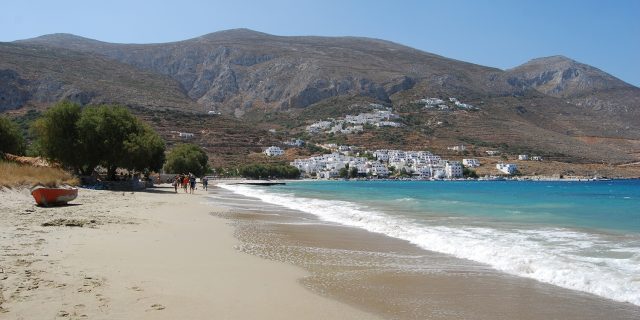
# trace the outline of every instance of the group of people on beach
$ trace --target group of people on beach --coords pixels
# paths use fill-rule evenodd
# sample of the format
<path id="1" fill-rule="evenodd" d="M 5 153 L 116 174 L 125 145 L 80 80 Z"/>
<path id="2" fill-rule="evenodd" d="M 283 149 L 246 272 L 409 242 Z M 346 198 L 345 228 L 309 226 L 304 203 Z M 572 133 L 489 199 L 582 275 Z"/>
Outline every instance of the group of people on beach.
<path id="1" fill-rule="evenodd" d="M 178 186 L 181 186 L 185 193 L 193 194 L 196 189 L 196 177 L 192 173 L 186 174 L 183 173 L 175 176 L 172 184 L 176 193 L 178 192 Z M 208 179 L 205 177 L 201 179 L 203 186 L 203 188 L 206 192 L 208 189 Z"/>

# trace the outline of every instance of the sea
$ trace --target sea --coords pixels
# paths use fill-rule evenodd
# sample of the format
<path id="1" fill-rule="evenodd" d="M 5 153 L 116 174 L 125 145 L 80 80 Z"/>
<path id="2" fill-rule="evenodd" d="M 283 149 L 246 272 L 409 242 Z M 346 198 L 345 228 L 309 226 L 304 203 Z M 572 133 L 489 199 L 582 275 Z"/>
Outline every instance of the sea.
<path id="1" fill-rule="evenodd" d="M 612 180 L 602 181 L 296 181 L 276 186 L 253 186 L 228 183 L 220 186 L 234 194 L 254 199 L 275 209 L 280 208 L 315 216 L 318 224 L 341 225 L 360 229 L 405 241 L 422 249 L 476 262 L 501 272 L 599 296 L 605 298 L 640 306 L 640 180 Z"/>

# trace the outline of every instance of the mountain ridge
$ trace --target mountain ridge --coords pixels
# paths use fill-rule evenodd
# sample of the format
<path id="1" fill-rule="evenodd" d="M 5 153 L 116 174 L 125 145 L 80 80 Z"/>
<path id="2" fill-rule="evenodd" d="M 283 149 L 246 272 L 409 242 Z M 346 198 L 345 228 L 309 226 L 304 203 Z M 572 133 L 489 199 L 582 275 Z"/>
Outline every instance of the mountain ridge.
<path id="1" fill-rule="evenodd" d="M 80 87 L 82 72 L 72 61 L 56 58 L 56 51 L 82 56 L 83 67 L 91 69 L 90 61 L 95 58 L 101 65 L 109 63 L 108 69 L 151 81 L 152 86 L 135 88 L 139 93 L 117 96 L 117 92 L 124 90 L 113 82 L 105 88 L 97 85 L 86 90 L 97 98 L 106 90 L 113 97 L 106 100 L 142 106 L 145 99 L 148 108 L 161 108 L 167 105 L 180 109 L 200 111 L 215 110 L 242 119 L 247 116 L 265 126 L 280 125 L 269 121 L 266 115 L 278 113 L 296 115 L 314 106 L 321 106 L 331 102 L 347 111 L 350 101 L 361 99 L 400 108 L 425 97 L 455 97 L 481 107 L 480 112 L 470 113 L 428 111 L 414 107 L 408 116 L 424 122 L 414 129 L 430 133 L 452 143 L 463 138 L 498 145 L 502 143 L 518 143 L 538 149 L 542 148 L 577 159 L 582 158 L 600 161 L 608 157 L 618 162 L 630 161 L 640 157 L 640 89 L 614 77 L 601 70 L 562 56 L 536 58 L 514 68 L 503 70 L 448 58 L 385 40 L 355 37 L 277 36 L 246 29 L 231 29 L 175 42 L 146 44 L 114 44 L 67 34 L 55 34 L 17 41 L 10 44 L 25 51 L 38 49 L 52 54 L 49 63 L 67 65 L 73 73 L 55 73 L 49 77 L 63 77 Z M 4 89 L 0 86 L 0 97 L 6 96 L 14 108 L 29 101 L 32 93 L 20 100 L 21 77 Z M 23 69 L 16 63 L 8 65 L 0 59 L 0 71 L 21 75 L 30 62 L 22 59 Z M 425 128 L 437 118 L 448 124 L 447 128 Z M 150 98 L 159 93 L 170 94 L 172 103 L 165 103 L 169 98 Z M 432 139 L 428 134 L 420 134 L 425 139 Z M 65 97 L 59 91 L 53 97 Z M 540 136 L 532 140 L 527 134 Z M 46 64 L 44 57 L 37 63 Z M 416 136 L 408 131 L 403 134 Z"/>

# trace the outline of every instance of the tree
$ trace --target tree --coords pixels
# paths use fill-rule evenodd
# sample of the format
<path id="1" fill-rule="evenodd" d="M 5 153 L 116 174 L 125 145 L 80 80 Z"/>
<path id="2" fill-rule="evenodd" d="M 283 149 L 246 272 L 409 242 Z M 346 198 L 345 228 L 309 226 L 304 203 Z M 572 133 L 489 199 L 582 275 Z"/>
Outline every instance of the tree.
<path id="1" fill-rule="evenodd" d="M 161 137 L 146 124 L 141 124 L 141 131 L 137 134 L 131 134 L 124 144 L 126 158 L 123 166 L 129 169 L 140 171 L 157 171 L 161 169 L 164 163 L 165 157 L 165 144 Z"/>
<path id="2" fill-rule="evenodd" d="M 24 138 L 20 132 L 20 130 L 17 125 L 12 121 L 4 116 L 0 116 L 0 155 L 3 153 L 9 153 L 19 155 L 23 154 L 25 150 L 25 145 Z"/>
<path id="3" fill-rule="evenodd" d="M 341 178 L 348 179 L 349 177 L 349 164 L 346 164 L 345 167 L 341 168 L 339 171 L 339 177 Z"/>
<path id="4" fill-rule="evenodd" d="M 68 102 L 62 102 L 47 110 L 43 116 L 35 122 L 32 128 L 37 136 L 36 145 L 46 157 L 61 162 L 64 166 L 72 168 L 77 172 L 88 175 L 99 164 L 107 168 L 109 179 L 115 179 L 116 168 L 122 168 L 141 171 L 161 169 L 164 158 L 164 142 L 152 129 L 133 116 L 127 108 L 120 106 L 88 106 L 83 109 L 79 105 Z"/>
<path id="5" fill-rule="evenodd" d="M 411 175 L 404 167 L 400 170 L 399 177 L 403 177 L 403 178 L 407 177 L 411 177 Z"/>
<path id="6" fill-rule="evenodd" d="M 296 179 L 300 177 L 300 171 L 296 167 L 289 165 L 258 164 L 254 164 L 243 167 L 239 171 L 241 176 L 255 179 L 268 178 L 275 178 Z"/>
<path id="7" fill-rule="evenodd" d="M 85 154 L 84 150 L 80 150 L 79 141 L 79 134 L 76 125 L 81 115 L 82 110 L 79 105 L 66 101 L 58 103 L 46 111 L 43 116 L 34 122 L 32 129 L 37 138 L 35 142 L 43 156 L 61 163 L 65 166 L 72 168 L 77 172 L 82 171 L 82 167 L 85 162 L 84 159 Z M 90 170 L 94 169 L 91 166 Z"/>
<path id="8" fill-rule="evenodd" d="M 356 167 L 354 167 L 349 170 L 349 178 L 354 178 L 358 177 L 358 168 Z"/>
<path id="9" fill-rule="evenodd" d="M 141 130 L 141 126 L 138 121 L 126 108 L 119 106 L 101 106 L 93 106 L 85 107 L 77 124 L 81 145 L 85 150 L 87 163 L 93 168 L 97 164 L 104 166 L 107 170 L 109 179 L 115 179 L 116 169 L 127 162 L 128 155 L 126 154 L 125 141 L 129 140 L 131 135 L 139 134 Z"/>
<path id="10" fill-rule="evenodd" d="M 477 173 L 473 170 L 469 168 L 465 167 L 463 169 L 463 176 L 465 177 L 474 178 L 478 178 L 478 177 Z"/>
<path id="11" fill-rule="evenodd" d="M 165 172 L 178 173 L 192 173 L 197 176 L 201 176 L 210 171 L 208 164 L 208 156 L 199 146 L 192 144 L 179 144 L 170 151 L 164 166 Z"/>
<path id="12" fill-rule="evenodd" d="M 89 106 L 84 109 L 77 123 L 77 127 L 79 135 L 79 148 L 85 152 L 84 162 L 86 166 L 93 169 L 97 163 L 107 168 L 108 179 L 115 179 L 116 168 L 122 168 L 141 171 L 156 170 L 161 168 L 164 158 L 164 142 L 151 128 L 140 121 L 126 108 L 121 106 L 114 106 L 103 105 L 99 106 Z"/>
<path id="13" fill-rule="evenodd" d="M 339 176 L 340 178 L 344 178 L 344 179 L 348 178 L 348 168 L 346 167 L 344 167 L 339 170 Z"/>

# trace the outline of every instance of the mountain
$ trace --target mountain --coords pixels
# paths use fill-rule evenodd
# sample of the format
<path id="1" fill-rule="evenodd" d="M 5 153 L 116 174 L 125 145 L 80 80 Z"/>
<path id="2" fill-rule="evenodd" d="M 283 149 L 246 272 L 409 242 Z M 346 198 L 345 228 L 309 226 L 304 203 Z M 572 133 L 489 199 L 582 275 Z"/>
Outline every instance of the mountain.
<path id="1" fill-rule="evenodd" d="M 623 89 L 631 89 L 636 88 L 596 68 L 573 60 L 563 56 L 553 56 L 534 59 L 526 63 L 512 69 L 506 70 L 509 79 L 508 80 L 511 84 L 525 88 L 532 87 L 541 92 L 555 97 L 568 98 L 577 97 L 592 93 L 595 91 L 603 91 Z"/>
<path id="2" fill-rule="evenodd" d="M 573 104 L 586 107 L 623 119 L 631 117 L 637 119 L 640 115 L 640 89 L 622 81 L 594 67 L 575 61 L 563 56 L 550 57 L 534 59 L 520 66 L 506 71 L 508 82 L 513 85 L 523 88 L 531 87 L 545 94 L 566 99 Z"/>
<path id="3" fill-rule="evenodd" d="M 180 83 L 190 98 L 205 106 L 216 107 L 240 113 L 253 108 L 280 109 L 301 108 L 334 96 L 361 95 L 388 102 L 394 93 L 411 88 L 418 82 L 423 82 L 428 86 L 447 89 L 451 92 L 473 94 L 478 96 L 515 93 L 514 87 L 502 81 L 495 81 L 501 70 L 450 59 L 386 41 L 352 37 L 287 37 L 275 36 L 244 29 L 237 29 L 213 33 L 184 41 L 162 44 L 111 44 L 64 34 L 48 35 L 19 42 L 100 54 L 144 70 L 169 76 Z"/>
<path id="4" fill-rule="evenodd" d="M 171 108 L 190 111 L 217 110 L 237 118 L 255 128 L 276 128 L 289 136 L 303 134 L 305 126 L 324 117 L 341 117 L 354 110 L 354 106 L 373 102 L 391 106 L 402 115 L 407 124 L 404 128 L 378 130 L 359 136 L 338 137 L 346 142 L 375 147 L 421 148 L 446 151 L 446 144 L 465 143 L 513 152 L 535 152 L 566 161 L 623 163 L 640 160 L 640 90 L 598 69 L 561 56 L 536 59 L 512 69 L 502 70 L 447 58 L 384 40 L 354 37 L 276 36 L 245 29 L 234 29 L 176 42 L 152 44 L 119 44 L 103 42 L 67 34 L 54 34 L 0 45 L 0 110 L 32 104 L 44 104 L 68 97 L 82 103 L 116 102 L 151 110 Z M 413 102 L 426 97 L 455 98 L 480 107 L 476 112 L 461 110 L 444 112 L 425 109 Z M 314 137 L 318 141 L 337 137 Z"/>
<path id="5" fill-rule="evenodd" d="M 99 55 L 57 48 L 26 44 L 0 43 L 0 111 L 17 108 L 27 105 L 47 105 L 62 99 L 72 100 L 81 104 L 96 103 L 124 103 L 130 105 L 198 109 L 197 104 L 190 99 L 175 80 L 165 76 L 140 70 L 132 66 L 115 61 Z"/>

